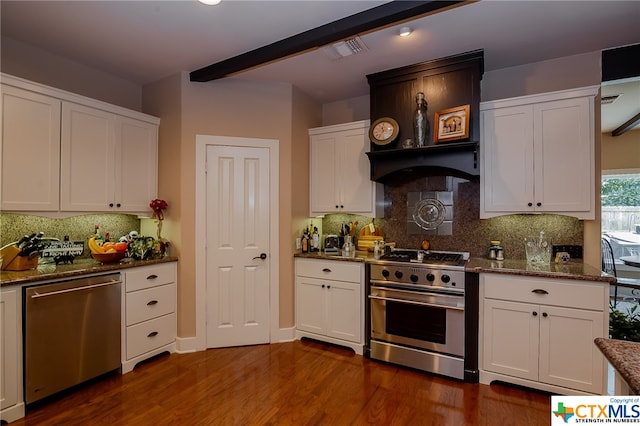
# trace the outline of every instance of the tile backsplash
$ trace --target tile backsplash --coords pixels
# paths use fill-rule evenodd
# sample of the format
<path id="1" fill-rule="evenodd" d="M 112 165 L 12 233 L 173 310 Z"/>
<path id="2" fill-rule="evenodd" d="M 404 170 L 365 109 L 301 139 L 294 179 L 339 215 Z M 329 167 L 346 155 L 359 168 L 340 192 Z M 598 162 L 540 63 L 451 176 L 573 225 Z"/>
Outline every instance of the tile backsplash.
<path id="1" fill-rule="evenodd" d="M 52 218 L 21 214 L 3 213 L 0 216 L 0 246 L 19 240 L 22 236 L 41 231 L 48 237 L 62 239 L 67 235 L 71 241 L 86 241 L 94 231 L 96 223 L 100 226 L 100 232 L 103 236 L 108 232 L 112 240 L 127 234 L 131 231 L 140 232 L 140 220 L 136 215 L 116 214 L 89 214 L 63 218 Z M 89 257 L 90 253 L 86 246 L 82 257 Z"/>
<path id="2" fill-rule="evenodd" d="M 480 192 L 480 183 L 476 180 L 471 181 L 449 176 L 430 176 L 385 186 L 385 216 L 374 221 L 385 231 L 385 239 L 390 242 L 395 242 L 397 247 L 406 248 L 419 248 L 422 240 L 428 240 L 433 250 L 469 251 L 473 257 L 486 257 L 491 240 L 500 240 L 504 248 L 506 258 L 525 259 L 524 237 L 539 235 L 540 230 L 544 230 L 546 236 L 553 244 L 574 245 L 583 245 L 584 223 L 576 218 L 559 215 L 537 214 L 519 214 L 502 216 L 490 219 L 479 219 Z M 452 191 L 453 216 L 451 222 L 452 230 L 451 235 L 438 235 L 426 232 L 414 234 L 413 229 L 407 226 L 407 218 L 412 215 L 408 210 L 408 195 L 417 192 L 426 193 L 439 191 Z M 325 216 L 322 225 L 324 234 L 339 233 L 341 223 L 358 221 L 358 229 L 370 223 L 371 219 L 366 217 L 342 214 Z"/>

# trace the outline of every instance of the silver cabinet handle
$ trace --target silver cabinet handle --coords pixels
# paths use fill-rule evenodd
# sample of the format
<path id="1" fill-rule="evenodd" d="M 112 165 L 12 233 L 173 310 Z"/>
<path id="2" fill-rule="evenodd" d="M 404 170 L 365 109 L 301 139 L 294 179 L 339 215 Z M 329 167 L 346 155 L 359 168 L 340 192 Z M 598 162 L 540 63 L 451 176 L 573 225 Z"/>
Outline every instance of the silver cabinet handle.
<path id="1" fill-rule="evenodd" d="M 34 299 L 62 294 L 72 292 L 91 289 L 116 284 L 120 284 L 123 282 L 119 280 L 114 280 L 108 282 L 91 285 L 86 286 L 78 287 L 46 293 L 41 294 L 37 292 L 30 297 Z"/>

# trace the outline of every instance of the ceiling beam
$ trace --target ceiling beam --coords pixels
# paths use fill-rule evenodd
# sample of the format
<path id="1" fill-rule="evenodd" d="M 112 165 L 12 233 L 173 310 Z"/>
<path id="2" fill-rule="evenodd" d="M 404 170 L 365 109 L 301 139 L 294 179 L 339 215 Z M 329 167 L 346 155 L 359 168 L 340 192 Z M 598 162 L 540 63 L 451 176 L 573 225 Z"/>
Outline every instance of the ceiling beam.
<path id="1" fill-rule="evenodd" d="M 450 1 L 431 0 L 427 1 L 393 1 L 298 34 L 273 43 L 190 72 L 190 81 L 204 82 L 219 79 L 240 71 L 244 70 L 311 49 L 326 45 L 359 34 L 422 15 L 433 13 L 455 6 L 463 5 L 469 1 Z"/>
<path id="2" fill-rule="evenodd" d="M 640 113 L 638 113 L 626 122 L 614 130 L 612 132 L 612 136 L 616 137 L 621 135 L 627 131 L 630 130 L 640 123 Z"/>

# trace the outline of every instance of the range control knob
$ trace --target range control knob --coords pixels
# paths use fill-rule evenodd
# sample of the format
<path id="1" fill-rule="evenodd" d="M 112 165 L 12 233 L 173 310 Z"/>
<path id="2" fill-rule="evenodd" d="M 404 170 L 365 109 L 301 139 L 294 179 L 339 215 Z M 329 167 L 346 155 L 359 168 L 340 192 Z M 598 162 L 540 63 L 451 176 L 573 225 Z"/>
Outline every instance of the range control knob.
<path id="1" fill-rule="evenodd" d="M 450 281 L 450 277 L 448 275 L 444 274 L 441 277 L 442 282 L 447 283 Z"/>
<path id="2" fill-rule="evenodd" d="M 394 274 L 397 279 L 401 279 L 403 277 L 403 273 L 400 271 L 395 271 L 395 274 Z"/>
<path id="3" fill-rule="evenodd" d="M 432 282 L 436 279 L 435 278 L 434 274 L 430 273 L 428 273 L 426 277 L 428 281 Z"/>
<path id="4" fill-rule="evenodd" d="M 418 275 L 413 274 L 410 276 L 410 280 L 415 283 L 416 282 L 417 282 L 419 278 Z"/>
<path id="5" fill-rule="evenodd" d="M 383 277 L 388 278 L 390 274 L 389 270 L 385 269 L 383 269 L 381 273 Z"/>

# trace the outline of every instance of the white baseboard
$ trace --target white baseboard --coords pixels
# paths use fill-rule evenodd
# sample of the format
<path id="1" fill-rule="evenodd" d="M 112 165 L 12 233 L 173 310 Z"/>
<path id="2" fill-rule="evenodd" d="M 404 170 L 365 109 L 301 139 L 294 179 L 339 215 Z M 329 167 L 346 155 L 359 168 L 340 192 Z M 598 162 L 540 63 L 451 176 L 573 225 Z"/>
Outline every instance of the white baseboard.
<path id="1" fill-rule="evenodd" d="M 201 350 L 206 350 L 206 348 L 199 348 L 197 342 L 197 338 L 195 337 L 176 337 L 176 353 L 189 353 Z M 288 328 L 280 328 L 270 337 L 270 343 L 274 343 L 289 342 L 295 340 L 295 327 Z"/>
<path id="2" fill-rule="evenodd" d="M 197 352 L 197 344 L 196 346 L 197 340 L 195 336 L 193 337 L 176 337 L 176 353 L 182 353 L 180 354 L 186 353 Z"/>

